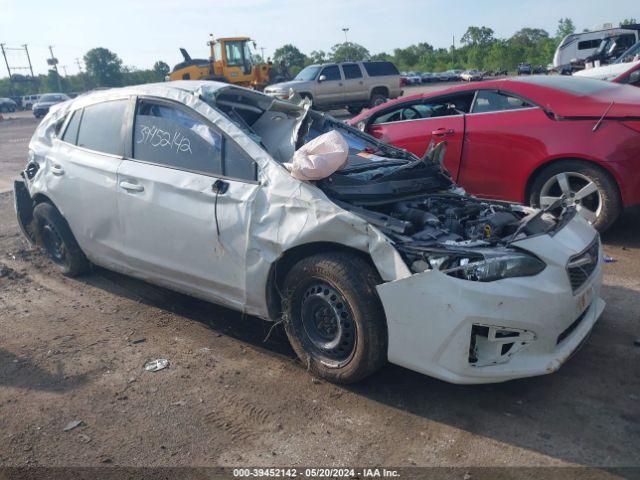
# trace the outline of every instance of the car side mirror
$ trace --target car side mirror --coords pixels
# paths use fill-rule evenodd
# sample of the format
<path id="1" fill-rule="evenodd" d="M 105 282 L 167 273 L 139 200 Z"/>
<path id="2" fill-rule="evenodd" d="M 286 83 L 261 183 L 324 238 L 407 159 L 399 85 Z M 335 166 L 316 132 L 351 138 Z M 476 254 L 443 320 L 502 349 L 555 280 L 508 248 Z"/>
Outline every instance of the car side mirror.
<path id="1" fill-rule="evenodd" d="M 326 80 L 328 78 L 324 75 L 320 75 L 318 79 L 318 83 L 320 83 Z"/>
<path id="2" fill-rule="evenodd" d="M 640 70 L 635 70 L 637 71 L 632 72 L 629 77 L 628 83 L 633 85 L 633 84 L 640 82 Z"/>

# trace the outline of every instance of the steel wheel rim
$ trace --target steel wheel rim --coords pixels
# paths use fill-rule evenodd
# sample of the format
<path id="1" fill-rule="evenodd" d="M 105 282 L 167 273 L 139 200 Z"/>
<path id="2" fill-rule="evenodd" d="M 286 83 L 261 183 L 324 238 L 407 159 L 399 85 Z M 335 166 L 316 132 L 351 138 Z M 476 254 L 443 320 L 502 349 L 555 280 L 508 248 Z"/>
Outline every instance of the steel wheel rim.
<path id="1" fill-rule="evenodd" d="M 337 290 L 325 282 L 315 281 L 304 290 L 300 307 L 301 331 L 304 336 L 304 342 L 315 355 L 334 364 L 344 364 L 348 362 L 355 352 L 356 338 L 356 327 L 353 316 L 345 299 Z"/>
<path id="2" fill-rule="evenodd" d="M 43 225 L 41 230 L 43 243 L 45 249 L 49 254 L 53 261 L 58 264 L 63 264 L 65 257 L 65 249 L 64 242 L 54 225 L 47 222 Z"/>
<path id="3" fill-rule="evenodd" d="M 541 208 L 546 208 L 558 200 L 562 200 L 562 208 L 575 207 L 578 213 L 590 223 L 593 224 L 601 214 L 603 202 L 600 190 L 592 179 L 578 172 L 561 172 L 548 179 L 543 185 L 540 193 L 539 204 Z"/>

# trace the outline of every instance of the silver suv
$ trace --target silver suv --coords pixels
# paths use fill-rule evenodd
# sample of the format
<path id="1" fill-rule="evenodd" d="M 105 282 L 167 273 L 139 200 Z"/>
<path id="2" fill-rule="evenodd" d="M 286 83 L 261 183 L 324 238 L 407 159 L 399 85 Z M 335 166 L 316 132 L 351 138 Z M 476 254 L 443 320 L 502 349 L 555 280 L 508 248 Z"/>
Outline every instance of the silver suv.
<path id="1" fill-rule="evenodd" d="M 366 106 L 371 107 L 379 105 L 389 99 L 393 99 L 403 95 L 400 86 L 400 75 L 396 67 L 392 63 L 384 61 L 363 61 L 314 65 L 306 66 L 292 81 L 271 85 L 265 89 L 265 94 L 282 99 L 289 99 L 293 92 L 312 100 L 314 109 L 326 110 L 346 107 L 353 114 L 357 114 Z"/>

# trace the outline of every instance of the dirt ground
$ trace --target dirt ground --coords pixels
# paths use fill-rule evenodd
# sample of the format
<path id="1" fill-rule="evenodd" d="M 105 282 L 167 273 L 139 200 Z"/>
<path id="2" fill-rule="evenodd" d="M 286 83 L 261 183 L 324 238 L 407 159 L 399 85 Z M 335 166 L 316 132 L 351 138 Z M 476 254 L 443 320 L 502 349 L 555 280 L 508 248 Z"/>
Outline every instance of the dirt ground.
<path id="1" fill-rule="evenodd" d="M 633 343 L 640 335 L 640 212 L 629 212 L 604 236 L 605 252 L 617 261 L 606 265 L 604 296 L 608 306 L 585 346 L 554 375 L 485 386 L 455 386 L 391 365 L 356 386 L 340 387 L 312 379 L 297 361 L 282 332 L 277 330 L 266 340 L 270 324 L 99 268 L 74 281 L 61 276 L 40 252 L 29 249 L 14 219 L 10 179 L 24 167 L 28 141 L 37 123 L 25 112 L 0 123 L 0 256 L 0 465 L 87 466 L 123 465 L 130 466 L 292 466 L 586 466 L 609 467 L 640 466 L 640 348 Z M 153 373 L 142 370 L 146 360 L 165 357 L 171 363 L 167 369 Z M 71 421 L 83 421 L 80 427 L 64 431 Z"/>

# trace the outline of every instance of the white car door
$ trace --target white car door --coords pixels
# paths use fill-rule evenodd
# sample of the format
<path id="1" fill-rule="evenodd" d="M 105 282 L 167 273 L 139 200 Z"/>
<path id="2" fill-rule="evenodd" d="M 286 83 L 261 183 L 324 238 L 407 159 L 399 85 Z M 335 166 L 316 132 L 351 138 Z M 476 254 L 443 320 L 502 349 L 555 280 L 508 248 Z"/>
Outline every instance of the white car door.
<path id="1" fill-rule="evenodd" d="M 124 252 L 133 274 L 200 297 L 241 308 L 245 297 L 246 241 L 250 212 L 255 193 L 260 187 L 257 181 L 257 166 L 237 144 L 198 113 L 180 104 L 152 98 L 139 98 L 132 133 L 132 150 L 118 169 L 118 199 L 119 221 L 123 231 Z"/>
<path id="2" fill-rule="evenodd" d="M 72 112 L 54 144 L 53 150 L 47 154 L 45 164 L 51 175 L 46 176 L 48 194 L 67 221 L 80 246 L 90 259 L 99 264 L 120 263 L 120 232 L 114 219 L 117 215 L 116 192 L 117 171 L 123 157 L 125 127 L 123 127 L 130 103 L 128 97 L 119 100 L 107 101 L 89 105 Z"/>

